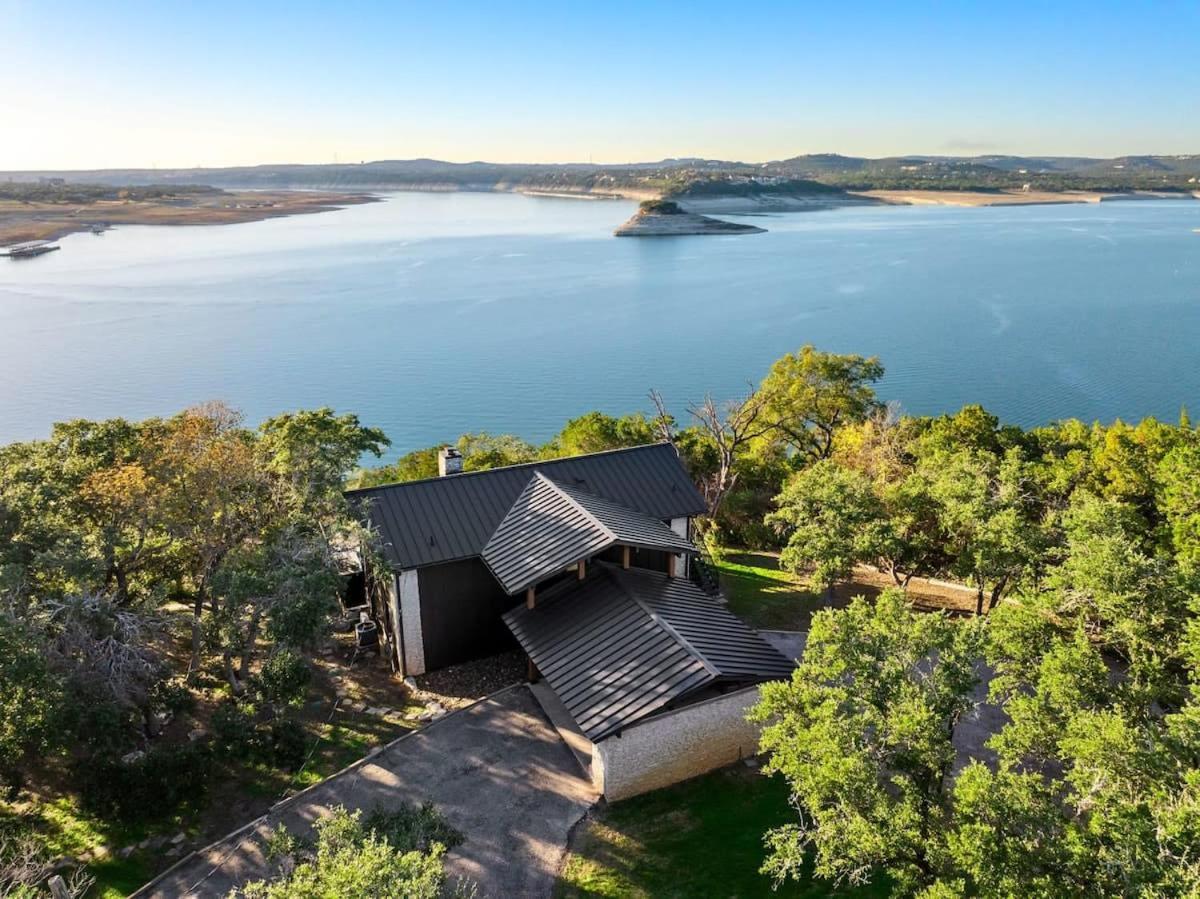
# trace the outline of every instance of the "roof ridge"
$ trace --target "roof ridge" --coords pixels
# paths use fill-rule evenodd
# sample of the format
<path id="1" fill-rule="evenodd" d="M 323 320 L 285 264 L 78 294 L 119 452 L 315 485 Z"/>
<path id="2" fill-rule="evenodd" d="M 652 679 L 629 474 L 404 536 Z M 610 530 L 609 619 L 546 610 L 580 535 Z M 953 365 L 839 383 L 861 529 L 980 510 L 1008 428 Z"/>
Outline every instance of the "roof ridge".
<path id="1" fill-rule="evenodd" d="M 546 459 L 539 459 L 526 462 L 486 469 L 467 471 L 445 476 L 441 475 L 358 488 L 343 491 L 343 495 L 360 494 L 413 485 L 472 478 L 500 471 L 510 471 L 518 469 L 532 468 L 536 471 L 538 466 L 549 465 L 576 460 L 648 450 L 672 445 L 665 440 L 651 443 Z"/>
<path id="2" fill-rule="evenodd" d="M 570 504 L 585 516 L 588 520 L 605 534 L 606 534 L 610 541 L 616 542 L 618 538 L 611 528 L 597 518 L 594 514 L 575 498 L 565 486 L 558 483 L 540 471 L 536 471 L 533 480 L 540 479 L 550 486 L 553 490 L 565 499 Z M 519 495 L 518 500 L 514 501 L 514 507 L 521 497 Z M 501 525 L 503 522 L 509 513 L 506 513 L 505 518 L 501 520 Z M 492 538 L 488 538 L 490 543 Z M 493 538 L 496 532 L 493 532 Z M 522 495 L 526 492 L 523 490 Z"/>
<path id="3" fill-rule="evenodd" d="M 721 671 L 714 665 L 685 637 L 664 617 L 645 603 L 625 581 L 626 569 L 617 569 L 615 565 L 603 562 L 598 564 L 604 566 L 609 572 L 611 577 L 633 602 L 644 611 L 690 654 L 703 665 L 705 669 L 718 678 L 722 676 Z"/>

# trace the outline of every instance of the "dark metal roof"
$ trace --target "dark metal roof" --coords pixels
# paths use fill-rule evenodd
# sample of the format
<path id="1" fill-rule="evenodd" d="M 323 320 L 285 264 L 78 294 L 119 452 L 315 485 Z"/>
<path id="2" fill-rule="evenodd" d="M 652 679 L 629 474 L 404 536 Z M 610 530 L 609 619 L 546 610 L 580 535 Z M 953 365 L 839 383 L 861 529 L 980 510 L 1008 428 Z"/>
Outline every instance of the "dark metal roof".
<path id="1" fill-rule="evenodd" d="M 674 552 L 694 551 L 692 544 L 660 520 L 596 496 L 578 488 L 557 483 L 537 471 L 500 523 L 482 551 L 482 558 L 506 592 L 514 595 L 583 559 L 587 559 L 613 545 L 625 545 Z"/>
<path id="2" fill-rule="evenodd" d="M 539 596 L 534 610 L 522 606 L 507 612 L 503 619 L 588 738 L 597 741 L 704 687 L 720 683 L 752 683 L 790 676 L 793 665 L 717 601 L 687 581 L 642 569 L 623 570 L 606 563 L 596 563 L 584 582 L 563 581 Z"/>
<path id="3" fill-rule="evenodd" d="M 371 524 L 379 531 L 387 558 L 395 568 L 410 568 L 480 555 L 494 531 L 536 472 L 542 472 L 560 484 L 571 485 L 659 520 L 701 514 L 706 508 L 672 446 L 664 443 L 403 483 L 347 492 L 350 502 L 366 510 Z"/>

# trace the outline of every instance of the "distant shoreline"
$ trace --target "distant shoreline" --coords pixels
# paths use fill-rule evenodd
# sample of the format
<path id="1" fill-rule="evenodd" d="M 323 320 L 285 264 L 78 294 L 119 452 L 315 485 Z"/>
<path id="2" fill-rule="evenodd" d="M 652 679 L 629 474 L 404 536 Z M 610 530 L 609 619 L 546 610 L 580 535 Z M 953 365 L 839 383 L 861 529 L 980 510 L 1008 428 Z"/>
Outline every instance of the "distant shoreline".
<path id="1" fill-rule="evenodd" d="M 381 200 L 370 193 L 341 193 L 300 190 L 244 190 L 149 200 L 105 200 L 82 203 L 0 201 L 0 247 L 31 241 L 54 241 L 71 234 L 127 225 L 165 225 L 196 226 L 244 223 L 295 215 L 312 214 Z"/>
<path id="2" fill-rule="evenodd" d="M 1199 193 L 1136 191 L 1118 192 L 1068 191 L 1028 191 L 1006 190 L 993 192 L 975 191 L 907 190 L 870 190 L 866 191 L 851 191 L 853 195 L 869 198 L 887 205 L 926 205 L 968 207 L 1080 204 L 1122 201 L 1138 201 L 1168 199 L 1200 199 Z"/>

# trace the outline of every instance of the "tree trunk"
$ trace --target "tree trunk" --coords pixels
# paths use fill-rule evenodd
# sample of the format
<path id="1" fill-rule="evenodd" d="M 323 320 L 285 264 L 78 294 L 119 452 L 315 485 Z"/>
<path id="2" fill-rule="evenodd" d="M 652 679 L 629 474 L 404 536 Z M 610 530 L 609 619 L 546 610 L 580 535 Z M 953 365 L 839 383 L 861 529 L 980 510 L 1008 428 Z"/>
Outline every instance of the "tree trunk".
<path id="1" fill-rule="evenodd" d="M 202 588 L 197 591 L 193 604 L 192 640 L 191 655 L 187 672 L 188 680 L 192 681 L 199 670 L 201 662 L 202 640 L 202 618 L 204 607 L 204 592 Z"/>
<path id="2" fill-rule="evenodd" d="M 252 613 L 239 665 L 238 674 L 239 679 L 243 681 L 248 677 L 250 665 L 261 621 L 261 611 L 256 607 Z"/>
<path id="3" fill-rule="evenodd" d="M 128 575 L 120 565 L 115 565 L 112 570 L 113 576 L 117 585 L 117 590 L 114 599 L 115 604 L 119 606 L 125 606 L 129 598 Z"/>
<path id="4" fill-rule="evenodd" d="M 226 680 L 230 685 L 235 696 L 241 696 L 244 689 L 240 680 L 234 668 L 233 663 L 232 652 L 227 649 L 223 653 L 223 666 Z"/>
<path id="5" fill-rule="evenodd" d="M 989 614 L 997 606 L 1001 598 L 1002 592 L 1006 584 L 1006 578 L 997 583 L 991 592 L 988 608 Z"/>
<path id="6" fill-rule="evenodd" d="M 977 588 L 976 616 L 979 617 L 983 615 L 984 599 L 984 588 L 982 584 L 979 584 Z"/>

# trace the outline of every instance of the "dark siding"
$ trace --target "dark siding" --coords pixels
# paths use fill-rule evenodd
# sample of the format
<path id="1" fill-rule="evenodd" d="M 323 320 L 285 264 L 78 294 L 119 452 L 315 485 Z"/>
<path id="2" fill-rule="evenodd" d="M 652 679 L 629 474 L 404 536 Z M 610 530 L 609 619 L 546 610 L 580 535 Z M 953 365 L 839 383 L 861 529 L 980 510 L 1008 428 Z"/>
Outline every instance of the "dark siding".
<path id="1" fill-rule="evenodd" d="M 631 554 L 630 559 L 632 567 L 663 573 L 668 572 L 668 560 L 671 554 L 662 551 L 639 548 L 631 548 Z M 623 560 L 623 547 L 616 546 L 596 555 L 596 559 L 617 565 L 621 565 Z"/>
<path id="2" fill-rule="evenodd" d="M 474 558 L 421 568 L 418 574 L 426 671 L 432 671 L 450 665 L 486 656 L 516 646 L 501 618 L 502 614 L 524 599 L 515 599 L 506 594 L 480 559 Z"/>

